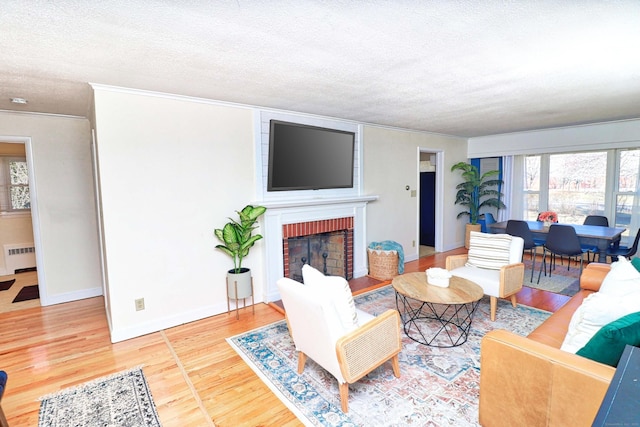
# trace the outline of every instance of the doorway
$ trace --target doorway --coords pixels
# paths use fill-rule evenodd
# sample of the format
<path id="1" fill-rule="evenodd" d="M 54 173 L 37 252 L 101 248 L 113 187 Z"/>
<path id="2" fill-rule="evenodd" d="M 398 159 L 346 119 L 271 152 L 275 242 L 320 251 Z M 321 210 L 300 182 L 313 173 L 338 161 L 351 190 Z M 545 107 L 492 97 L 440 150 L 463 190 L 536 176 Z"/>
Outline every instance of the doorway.
<path id="1" fill-rule="evenodd" d="M 32 205 L 30 186 L 33 175 L 28 154 L 27 143 L 24 139 L 15 140 L 0 138 L 0 254 L 0 312 L 14 311 L 41 305 L 36 264 L 36 240 L 34 236 L 34 223 L 32 213 Z"/>
<path id="2" fill-rule="evenodd" d="M 419 234 L 418 238 L 419 244 L 419 257 L 428 256 L 442 251 L 441 235 L 442 229 L 436 225 L 441 223 L 442 209 L 441 197 L 438 197 L 438 191 L 442 191 L 442 178 L 438 172 L 438 164 L 442 164 L 442 152 L 432 151 L 425 149 L 419 149 L 419 204 L 418 202 Z"/>

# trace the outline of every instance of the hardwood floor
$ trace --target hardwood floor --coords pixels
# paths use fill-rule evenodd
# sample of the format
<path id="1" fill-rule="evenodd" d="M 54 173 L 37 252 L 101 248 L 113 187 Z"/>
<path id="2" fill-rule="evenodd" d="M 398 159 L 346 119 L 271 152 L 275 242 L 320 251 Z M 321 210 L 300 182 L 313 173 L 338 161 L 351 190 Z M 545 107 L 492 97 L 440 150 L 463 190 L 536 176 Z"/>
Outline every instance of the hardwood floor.
<path id="1" fill-rule="evenodd" d="M 99 297 L 64 304 L 0 313 L 0 368 L 9 374 L 8 386 L 1 404 L 11 427 L 37 426 L 40 396 L 139 365 L 143 366 L 163 426 L 258 426 L 263 425 L 296 426 L 302 425 L 297 419 L 254 373 L 226 342 L 225 338 L 283 319 L 283 313 L 268 304 L 257 304 L 254 316 L 249 308 L 240 311 L 240 319 L 236 320 L 234 314 L 223 314 L 114 344 L 110 342 L 103 298 Z M 565 303 L 568 297 L 526 288 L 517 296 L 520 303 L 552 311 Z M 447 255 L 466 252 L 462 249 L 422 258 L 406 265 L 405 271 L 422 271 L 433 266 L 443 267 Z M 350 282 L 355 294 L 373 286 L 379 286 L 385 282 L 365 277 Z"/>

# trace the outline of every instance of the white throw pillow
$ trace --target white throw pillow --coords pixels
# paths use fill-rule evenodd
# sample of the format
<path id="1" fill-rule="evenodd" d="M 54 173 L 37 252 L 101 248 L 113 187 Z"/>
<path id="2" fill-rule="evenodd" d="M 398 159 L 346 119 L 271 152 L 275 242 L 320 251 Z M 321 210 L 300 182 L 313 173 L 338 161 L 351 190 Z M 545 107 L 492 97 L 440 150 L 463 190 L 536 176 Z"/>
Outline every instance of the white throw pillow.
<path id="1" fill-rule="evenodd" d="M 581 349 L 603 326 L 628 314 L 640 311 L 640 274 L 626 258 L 620 257 L 618 261 L 611 265 L 611 269 L 604 279 L 599 291 L 588 296 L 574 313 L 570 322 L 567 334 L 560 349 L 574 353 Z"/>
<path id="2" fill-rule="evenodd" d="M 615 296 L 623 297 L 626 295 L 637 292 L 640 288 L 640 273 L 625 257 L 619 257 L 617 261 L 611 264 L 611 269 L 604 278 L 598 293 L 603 293 Z"/>
<path id="3" fill-rule="evenodd" d="M 498 270 L 503 266 L 508 265 L 510 261 L 510 249 L 512 240 L 512 236 L 507 234 L 493 234 L 471 231 L 470 236 L 467 266 L 472 266 L 481 268 Z"/>
<path id="4" fill-rule="evenodd" d="M 338 276 L 326 276 L 321 272 L 309 265 L 305 264 L 302 269 L 303 280 L 305 285 L 311 287 L 317 294 L 328 298 L 332 301 L 338 317 L 345 333 L 353 330 L 358 327 L 358 319 L 354 301 L 349 285 L 346 279 Z"/>

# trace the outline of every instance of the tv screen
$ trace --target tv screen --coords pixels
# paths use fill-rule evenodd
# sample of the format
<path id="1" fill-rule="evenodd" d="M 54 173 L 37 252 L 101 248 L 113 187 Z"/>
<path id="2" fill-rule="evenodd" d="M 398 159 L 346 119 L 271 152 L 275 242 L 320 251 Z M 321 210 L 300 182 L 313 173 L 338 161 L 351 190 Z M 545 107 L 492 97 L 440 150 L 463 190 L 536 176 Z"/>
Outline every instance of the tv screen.
<path id="1" fill-rule="evenodd" d="M 279 121 L 271 119 L 269 139 L 268 191 L 276 191 L 342 188 L 353 188 L 355 133 L 344 131 Z"/>

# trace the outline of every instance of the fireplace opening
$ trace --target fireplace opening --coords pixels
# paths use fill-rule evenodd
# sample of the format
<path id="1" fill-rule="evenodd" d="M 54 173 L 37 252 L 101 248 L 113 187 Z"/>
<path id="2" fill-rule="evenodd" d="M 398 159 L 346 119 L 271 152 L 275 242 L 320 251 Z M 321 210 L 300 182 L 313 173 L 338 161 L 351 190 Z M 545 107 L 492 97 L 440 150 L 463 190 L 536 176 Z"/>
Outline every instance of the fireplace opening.
<path id="1" fill-rule="evenodd" d="M 352 278 L 348 273 L 354 270 L 349 268 L 348 230 L 341 230 L 332 232 L 322 233 L 312 235 L 293 237 L 288 239 L 289 254 L 289 277 L 298 281 L 302 281 L 302 265 L 308 264 L 327 275 L 343 277 L 348 280 Z"/>
<path id="2" fill-rule="evenodd" d="M 302 282 L 302 265 L 308 264 L 327 275 L 344 277 L 347 281 L 353 278 L 353 217 L 348 217 L 283 225 L 283 264 L 284 276 Z"/>

